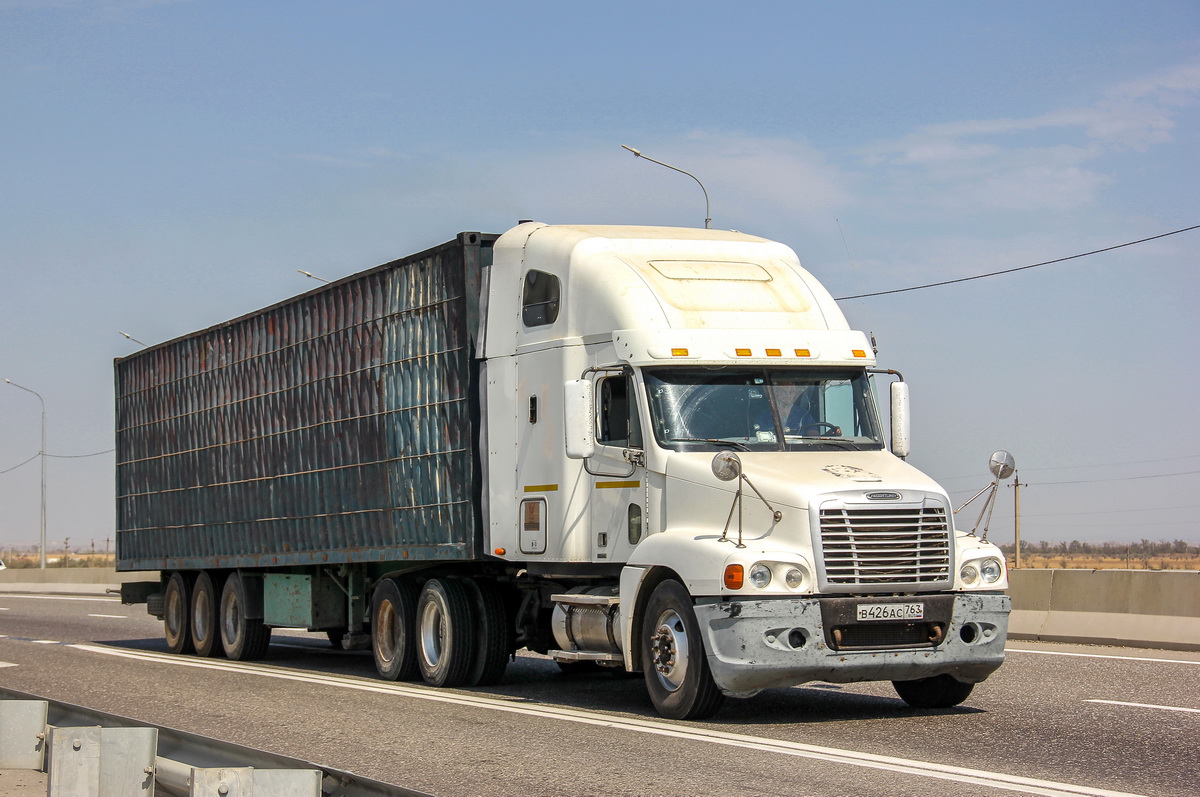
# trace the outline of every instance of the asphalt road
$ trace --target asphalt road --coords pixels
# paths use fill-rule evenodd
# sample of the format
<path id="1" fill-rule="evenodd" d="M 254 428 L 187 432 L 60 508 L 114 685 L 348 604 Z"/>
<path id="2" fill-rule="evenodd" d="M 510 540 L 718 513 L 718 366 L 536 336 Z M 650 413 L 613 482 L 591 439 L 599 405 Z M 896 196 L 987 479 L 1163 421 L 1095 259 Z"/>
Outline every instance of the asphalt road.
<path id="1" fill-rule="evenodd" d="M 541 657 L 519 656 L 498 687 L 442 691 L 417 683 L 390 683 L 376 679 L 370 654 L 333 651 L 322 635 L 278 631 L 267 661 L 252 664 L 167 655 L 159 621 L 108 598 L 0 595 L 0 685 L 307 760 L 437 795 L 918 795 L 1200 795 L 1200 654 L 1013 642 L 1005 665 L 956 710 L 920 711 L 905 707 L 888 684 L 816 685 L 767 691 L 752 699 L 729 701 L 713 721 L 679 724 L 655 715 L 639 678 L 609 675 L 572 676 Z"/>

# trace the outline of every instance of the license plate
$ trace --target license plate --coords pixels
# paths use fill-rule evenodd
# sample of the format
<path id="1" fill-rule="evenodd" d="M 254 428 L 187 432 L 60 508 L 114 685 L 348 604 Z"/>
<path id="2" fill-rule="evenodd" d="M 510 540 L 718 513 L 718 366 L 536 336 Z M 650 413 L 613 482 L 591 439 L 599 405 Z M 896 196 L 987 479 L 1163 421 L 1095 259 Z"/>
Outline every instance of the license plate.
<path id="1" fill-rule="evenodd" d="M 857 621 L 917 620 L 924 619 L 924 602 L 911 602 L 909 603 L 888 603 L 884 604 L 872 603 L 857 604 Z"/>

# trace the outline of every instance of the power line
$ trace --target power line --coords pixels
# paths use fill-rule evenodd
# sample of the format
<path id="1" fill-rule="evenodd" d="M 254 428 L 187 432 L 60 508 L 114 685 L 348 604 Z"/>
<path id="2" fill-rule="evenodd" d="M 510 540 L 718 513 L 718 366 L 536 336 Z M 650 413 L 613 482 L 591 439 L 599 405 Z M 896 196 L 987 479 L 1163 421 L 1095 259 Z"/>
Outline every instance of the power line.
<path id="1" fill-rule="evenodd" d="M 47 454 L 46 456 L 53 458 L 85 458 L 92 457 L 114 452 L 116 449 L 107 449 L 107 450 L 80 455 L 65 455 Z"/>
<path id="2" fill-rule="evenodd" d="M 1123 477 L 1117 477 L 1105 479 L 1082 480 L 1049 482 L 1030 482 L 1030 486 L 1095 483 L 1115 481 L 1141 480 L 1159 478 L 1189 475 L 1200 474 L 1200 470 L 1182 472 L 1141 476 Z"/>
<path id="3" fill-rule="evenodd" d="M 40 451 L 38 454 L 34 454 L 33 456 L 17 465 L 2 471 L 0 471 L 0 474 L 8 473 L 21 467 L 36 459 L 40 456 Z"/>
<path id="4" fill-rule="evenodd" d="M 1200 454 L 1195 454 L 1168 458 L 1087 465 L 1062 466 L 1050 467 L 1036 467 L 1020 468 L 1029 472 L 1054 471 L 1109 467 L 1117 467 L 1126 465 L 1151 464 L 1198 458 Z M 939 483 L 967 479 L 979 479 L 983 477 L 977 475 L 963 475 L 952 477 L 941 477 L 936 479 Z"/>
<path id="5" fill-rule="evenodd" d="M 837 297 L 837 301 L 893 294 L 953 284 L 1011 273 L 1080 258 L 1142 243 L 1193 230 L 1200 229 L 1200 224 L 1137 240 L 1119 244 L 1087 252 L 1028 265 L 967 277 L 897 289 L 841 297 Z"/>
<path id="6" fill-rule="evenodd" d="M 46 457 L 55 458 L 86 458 L 103 455 L 103 454 L 112 453 L 116 449 L 109 449 L 102 451 L 79 455 L 67 455 L 45 454 Z M 0 475 L 13 471 L 33 461 L 43 454 L 39 452 L 19 464 L 4 470 L 0 470 Z"/>

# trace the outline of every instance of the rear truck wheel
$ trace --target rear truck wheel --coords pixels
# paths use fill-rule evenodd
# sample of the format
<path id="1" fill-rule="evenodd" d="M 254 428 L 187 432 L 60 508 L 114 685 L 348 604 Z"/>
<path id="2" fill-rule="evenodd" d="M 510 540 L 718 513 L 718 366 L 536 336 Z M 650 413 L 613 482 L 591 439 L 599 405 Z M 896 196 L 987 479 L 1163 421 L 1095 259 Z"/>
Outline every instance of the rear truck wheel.
<path id="1" fill-rule="evenodd" d="M 232 660 L 256 660 L 264 657 L 269 647 L 272 629 L 264 625 L 262 618 L 250 618 L 245 615 L 249 605 L 247 581 L 236 571 L 226 579 L 220 597 L 220 635 L 222 647 L 227 657 Z"/>
<path id="2" fill-rule="evenodd" d="M 418 600 L 416 618 L 417 662 L 423 678 L 429 684 L 440 687 L 450 687 L 464 685 L 472 674 L 477 652 L 476 639 L 477 611 L 464 585 L 459 579 L 435 578 L 426 582 Z"/>
<path id="3" fill-rule="evenodd" d="M 409 579 L 388 579 L 380 583 L 372 597 L 371 628 L 372 646 L 376 670 L 382 678 L 393 681 L 412 679 L 416 673 L 416 648 L 414 637 L 417 597 L 417 590 Z"/>
<path id="4" fill-rule="evenodd" d="M 668 579 L 655 588 L 647 604 L 641 627 L 641 658 L 647 690 L 657 711 L 664 717 L 680 720 L 703 719 L 716 713 L 725 698 L 714 682 L 706 659 L 699 625 L 695 617 L 691 596 L 680 582 Z"/>
<path id="5" fill-rule="evenodd" d="M 948 674 L 944 674 L 922 679 L 892 682 L 897 694 L 909 705 L 916 708 L 949 708 L 962 703 L 972 692 L 974 684 L 959 681 Z"/>
<path id="6" fill-rule="evenodd" d="M 475 603 L 479 629 L 475 661 L 466 683 L 471 686 L 480 685 L 488 686 L 500 683 L 515 646 L 506 603 L 500 587 L 494 580 L 486 578 L 466 579 L 465 584 Z"/>
<path id="7" fill-rule="evenodd" d="M 190 628 L 195 653 L 202 657 L 217 656 L 223 652 L 219 640 L 218 615 L 218 591 L 219 575 L 216 583 L 210 571 L 202 571 L 197 576 L 192 589 Z"/>
<path id="8" fill-rule="evenodd" d="M 183 573 L 173 572 L 168 581 L 164 595 L 164 635 L 170 652 L 176 654 L 186 654 L 194 651 L 190 627 L 191 601 L 191 590 L 188 579 Z"/>

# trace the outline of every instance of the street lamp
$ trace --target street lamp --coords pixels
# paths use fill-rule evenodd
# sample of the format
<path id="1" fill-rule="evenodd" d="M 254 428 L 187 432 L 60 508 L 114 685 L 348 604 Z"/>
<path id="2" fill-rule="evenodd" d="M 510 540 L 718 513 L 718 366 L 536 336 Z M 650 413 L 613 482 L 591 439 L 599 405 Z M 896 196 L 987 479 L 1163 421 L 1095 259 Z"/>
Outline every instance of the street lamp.
<path id="1" fill-rule="evenodd" d="M 39 455 L 41 462 L 41 496 L 40 519 L 40 569 L 46 569 L 46 413 L 44 399 L 39 393 L 16 383 L 6 378 L 4 382 L 36 396 L 41 404 L 41 448 Z"/>
<path id="2" fill-rule="evenodd" d="M 694 175 L 689 172 L 646 156 L 636 149 L 626 145 L 621 145 L 622 148 L 630 152 L 637 158 L 641 158 L 678 172 L 690 177 L 698 183 L 703 191 L 706 203 L 706 208 L 705 229 L 711 228 L 711 217 L 709 198 L 707 191 L 702 182 Z"/>

